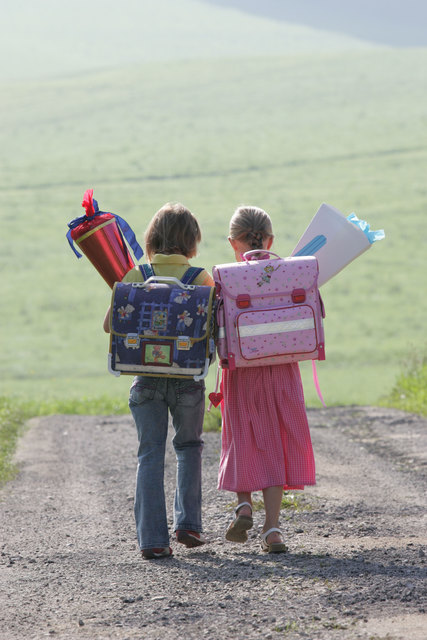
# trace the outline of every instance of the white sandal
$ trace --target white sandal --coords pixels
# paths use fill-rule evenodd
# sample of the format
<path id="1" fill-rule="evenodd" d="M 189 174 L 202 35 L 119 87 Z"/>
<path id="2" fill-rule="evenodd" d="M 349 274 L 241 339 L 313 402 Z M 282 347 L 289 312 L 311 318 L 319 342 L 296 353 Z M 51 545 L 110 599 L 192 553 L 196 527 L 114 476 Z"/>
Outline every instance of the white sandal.
<path id="1" fill-rule="evenodd" d="M 261 533 L 261 547 L 264 552 L 271 553 L 285 553 L 288 549 L 284 542 L 280 542 L 270 543 L 267 542 L 267 538 L 271 533 L 276 532 L 283 536 L 283 535 L 280 529 L 274 527 L 263 533 Z"/>
<path id="2" fill-rule="evenodd" d="M 253 520 L 252 516 L 238 515 L 240 508 L 247 505 L 251 510 L 252 514 L 252 505 L 247 502 L 241 502 L 234 510 L 234 517 L 226 532 L 225 537 L 228 541 L 243 543 L 248 540 L 248 536 L 247 531 L 253 527 Z"/>

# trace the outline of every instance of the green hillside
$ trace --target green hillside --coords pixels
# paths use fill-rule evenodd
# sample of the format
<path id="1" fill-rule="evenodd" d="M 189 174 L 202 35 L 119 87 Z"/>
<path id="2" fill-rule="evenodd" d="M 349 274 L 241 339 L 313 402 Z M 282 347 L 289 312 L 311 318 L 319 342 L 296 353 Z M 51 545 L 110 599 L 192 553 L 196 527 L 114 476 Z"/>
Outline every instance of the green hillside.
<path id="1" fill-rule="evenodd" d="M 139 236 L 155 211 L 167 200 L 181 200 L 199 217 L 205 237 L 197 263 L 208 266 L 233 259 L 226 241 L 228 220 L 235 206 L 245 202 L 260 205 L 271 214 L 276 232 L 275 249 L 282 255 L 289 254 L 322 201 L 332 204 L 347 214 L 354 211 L 375 229 L 384 227 L 387 237 L 322 288 L 326 307 L 327 360 L 317 368 L 327 403 L 372 403 L 391 388 L 403 357 L 416 345 L 425 343 L 426 197 L 427 148 L 426 83 L 427 51 L 372 50 L 346 53 L 148 64 L 73 77 L 1 86 L 0 117 L 0 206 L 1 224 L 0 247 L 2 314 L 0 361 L 2 392 L 44 398 L 106 393 L 124 395 L 130 378 L 115 379 L 106 372 L 107 340 L 100 327 L 109 299 L 109 289 L 85 257 L 78 262 L 65 240 L 66 223 L 83 212 L 80 205 L 85 189 L 92 188 L 101 208 L 123 215 Z M 303 365 L 306 394 L 311 405 L 317 403 L 308 367 Z"/>
<path id="2" fill-rule="evenodd" d="M 362 40 L 297 24 L 288 24 L 257 16 L 246 15 L 234 8 L 213 6 L 198 0 L 123 0 L 119 3 L 103 0 L 76 0 L 66 3 L 55 0 L 3 0 L 0 24 L 0 80 L 22 78 L 30 79 L 102 70 L 150 61 L 205 60 L 232 57 L 262 56 L 362 49 L 368 46 Z"/>

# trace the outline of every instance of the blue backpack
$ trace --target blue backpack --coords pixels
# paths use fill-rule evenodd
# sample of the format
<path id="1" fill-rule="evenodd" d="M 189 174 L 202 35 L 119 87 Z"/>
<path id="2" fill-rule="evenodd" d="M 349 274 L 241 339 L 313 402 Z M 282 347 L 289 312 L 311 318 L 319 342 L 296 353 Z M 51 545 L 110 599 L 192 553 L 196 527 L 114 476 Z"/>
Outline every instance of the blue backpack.
<path id="1" fill-rule="evenodd" d="M 215 357 L 214 328 L 214 287 L 191 284 L 203 269 L 190 266 L 180 281 L 176 278 L 156 276 L 150 264 L 139 265 L 145 281 L 128 283 L 119 282 L 115 283 L 112 294 L 110 320 L 110 334 L 109 371 L 116 376 L 122 374 L 164 377 L 201 379 L 206 377 L 209 366 Z"/>

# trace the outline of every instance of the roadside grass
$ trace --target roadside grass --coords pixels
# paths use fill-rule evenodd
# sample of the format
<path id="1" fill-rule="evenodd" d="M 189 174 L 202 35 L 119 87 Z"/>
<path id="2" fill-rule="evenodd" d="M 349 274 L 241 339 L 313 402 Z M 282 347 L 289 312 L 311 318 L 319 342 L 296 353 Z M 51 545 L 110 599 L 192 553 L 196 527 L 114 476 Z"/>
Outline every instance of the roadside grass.
<path id="1" fill-rule="evenodd" d="M 422 355 L 418 354 L 414 354 L 409 357 L 396 381 L 391 393 L 387 397 L 382 399 L 379 404 L 383 406 L 397 408 L 412 413 L 427 416 L 427 349 Z"/>
<path id="2" fill-rule="evenodd" d="M 25 421 L 33 414 L 29 408 L 12 402 L 7 398 L 0 398 L 0 487 L 14 476 L 15 472 L 15 468 L 12 462 L 13 455 L 15 450 L 18 437 L 23 433 Z"/>
<path id="3" fill-rule="evenodd" d="M 312 509 L 312 506 L 308 503 L 306 498 L 303 493 L 296 493 L 285 491 L 282 500 L 281 505 L 281 509 L 285 509 L 292 510 L 298 512 L 310 510 Z"/>
<path id="4" fill-rule="evenodd" d="M 96 398 L 82 398 L 78 400 L 73 399 L 38 402 L 34 400 L 27 401 L 17 398 L 12 398 L 0 396 L 0 487 L 13 478 L 17 471 L 16 465 L 12 462 L 18 439 L 25 431 L 26 422 L 32 417 L 60 414 L 103 415 L 122 414 L 128 412 L 127 402 L 104 396 Z"/>

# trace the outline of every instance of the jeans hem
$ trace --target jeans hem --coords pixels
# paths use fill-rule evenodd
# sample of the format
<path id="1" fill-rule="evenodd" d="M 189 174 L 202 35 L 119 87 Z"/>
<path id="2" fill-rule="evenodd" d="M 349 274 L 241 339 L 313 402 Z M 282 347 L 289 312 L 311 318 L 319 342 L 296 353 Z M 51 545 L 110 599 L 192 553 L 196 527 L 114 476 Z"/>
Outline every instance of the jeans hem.
<path id="1" fill-rule="evenodd" d="M 146 544 L 145 543 L 143 547 L 140 547 L 140 551 L 157 548 L 165 548 L 170 546 L 170 542 L 169 540 L 165 543 L 160 543 Z"/>

